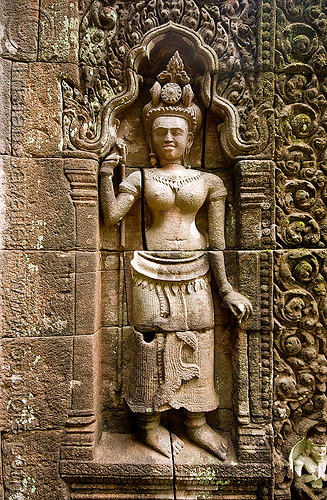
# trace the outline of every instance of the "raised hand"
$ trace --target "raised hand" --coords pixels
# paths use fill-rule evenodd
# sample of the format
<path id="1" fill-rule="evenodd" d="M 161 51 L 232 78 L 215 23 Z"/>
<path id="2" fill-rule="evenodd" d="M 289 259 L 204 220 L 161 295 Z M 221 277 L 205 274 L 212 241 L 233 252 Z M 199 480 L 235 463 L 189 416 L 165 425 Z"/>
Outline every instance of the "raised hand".
<path id="1" fill-rule="evenodd" d="M 110 155 L 102 162 L 102 164 L 100 170 L 100 175 L 103 175 L 112 176 L 114 170 L 120 162 L 121 162 L 122 158 L 119 154 L 115 153 L 114 153 Z"/>

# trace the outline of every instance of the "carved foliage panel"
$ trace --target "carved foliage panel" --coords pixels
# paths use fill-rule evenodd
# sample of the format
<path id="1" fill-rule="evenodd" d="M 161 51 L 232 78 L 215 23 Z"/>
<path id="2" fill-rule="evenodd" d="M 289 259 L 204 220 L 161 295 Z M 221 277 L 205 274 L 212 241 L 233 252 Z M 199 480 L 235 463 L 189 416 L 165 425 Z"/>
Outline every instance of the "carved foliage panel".
<path id="1" fill-rule="evenodd" d="M 326 271 L 327 254 L 325 250 L 296 249 L 275 253 L 275 315 L 276 319 L 275 348 L 275 394 L 274 413 L 275 447 L 278 458 L 276 462 L 277 476 L 277 492 L 289 488 L 292 478 L 288 462 L 292 447 L 305 436 L 307 431 L 314 423 L 325 421 L 327 406 L 326 386 L 327 378 L 327 349 L 326 330 L 327 326 Z"/>
<path id="2" fill-rule="evenodd" d="M 276 162 L 277 239 L 280 247 L 291 249 L 275 254 L 275 393 L 274 418 L 276 461 L 276 479 L 275 498 L 290 498 L 291 484 L 294 478 L 289 462 L 292 449 L 306 434 L 315 423 L 325 421 L 327 404 L 326 393 L 327 370 L 326 331 L 326 274 L 325 269 L 327 236 L 327 163 L 327 39 L 326 35 L 327 13 L 325 0 L 277 0 L 275 68 Z M 317 498 L 311 490 L 311 498 Z"/>
<path id="3" fill-rule="evenodd" d="M 276 112 L 277 122 L 276 155 L 277 169 L 278 237 L 283 247 L 326 247 L 327 239 L 327 209 L 326 205 L 327 181 L 327 155 L 326 151 L 327 139 L 327 70 L 326 29 L 327 17 L 323 2 L 295 1 L 279 1 L 277 15 L 276 66 L 278 71 L 276 77 Z"/>
<path id="4" fill-rule="evenodd" d="M 131 2 L 119 1 L 108 7 L 106 2 L 93 1 L 83 18 L 80 29 L 80 60 L 84 68 L 86 87 L 95 89 L 98 99 L 104 98 L 107 90 L 107 96 L 121 92 L 125 84 L 123 70 L 126 56 L 131 48 L 139 44 L 145 34 L 150 30 L 168 22 L 172 22 L 196 31 L 202 37 L 204 42 L 212 47 L 220 59 L 220 74 L 230 75 L 241 69 L 246 72 L 254 69 L 256 53 L 256 45 L 255 34 L 256 27 L 255 18 L 256 6 L 253 0 L 232 3 L 221 0 L 217 2 L 206 2 L 191 0 L 158 0 Z"/>

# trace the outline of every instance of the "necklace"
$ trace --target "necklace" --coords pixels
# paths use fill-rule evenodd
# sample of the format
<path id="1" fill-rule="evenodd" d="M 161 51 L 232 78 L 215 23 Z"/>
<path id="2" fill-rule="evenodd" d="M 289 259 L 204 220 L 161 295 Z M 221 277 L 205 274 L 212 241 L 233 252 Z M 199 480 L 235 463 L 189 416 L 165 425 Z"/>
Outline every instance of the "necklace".
<path id="1" fill-rule="evenodd" d="M 154 180 L 170 187 L 171 189 L 176 190 L 180 189 L 184 185 L 194 181 L 198 180 L 203 177 L 203 172 L 197 172 L 186 177 L 177 177 L 170 175 L 165 175 L 161 173 L 156 172 L 152 169 L 148 169 L 147 171 L 150 176 Z"/>

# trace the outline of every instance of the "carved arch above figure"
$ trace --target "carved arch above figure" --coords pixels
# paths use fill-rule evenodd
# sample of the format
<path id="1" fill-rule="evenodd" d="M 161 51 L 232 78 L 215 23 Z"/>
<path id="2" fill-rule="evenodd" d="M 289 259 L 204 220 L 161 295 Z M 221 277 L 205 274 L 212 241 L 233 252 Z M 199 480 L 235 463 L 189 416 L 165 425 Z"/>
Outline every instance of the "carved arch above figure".
<path id="1" fill-rule="evenodd" d="M 93 59 L 86 57 L 87 50 L 85 46 L 86 34 L 81 39 L 80 61 L 81 67 L 81 91 L 73 87 L 66 81 L 62 82 L 63 101 L 64 155 L 68 156 L 91 155 L 101 160 L 106 157 L 115 145 L 120 114 L 134 103 L 139 94 L 139 88 L 144 68 L 160 53 L 161 61 L 165 52 L 169 58 L 175 50 L 179 50 L 186 65 L 193 69 L 193 76 L 198 82 L 200 104 L 214 113 L 222 121 L 218 126 L 220 142 L 225 154 L 231 158 L 250 154 L 255 155 L 263 151 L 268 141 L 268 128 L 265 112 L 261 113 L 261 117 L 255 112 L 257 140 L 245 141 L 240 134 L 241 119 L 237 109 L 231 101 L 219 95 L 217 82 L 219 74 L 220 55 L 225 51 L 218 49 L 213 37 L 208 37 L 200 26 L 195 30 L 185 25 L 177 24 L 171 21 L 146 31 L 141 40 L 126 51 L 117 76 L 124 85 L 117 85 L 114 89 L 111 84 L 113 79 L 108 77 L 108 55 L 102 45 L 101 31 L 94 26 L 87 29 L 84 16 L 80 31 L 85 34 L 91 29 L 93 38 L 98 32 L 98 39 L 93 48 Z M 114 25 L 116 19 L 107 13 Z M 211 40 L 211 47 L 203 39 Z M 166 49 L 169 41 L 169 55 Z M 91 39 L 86 38 L 92 46 Z"/>

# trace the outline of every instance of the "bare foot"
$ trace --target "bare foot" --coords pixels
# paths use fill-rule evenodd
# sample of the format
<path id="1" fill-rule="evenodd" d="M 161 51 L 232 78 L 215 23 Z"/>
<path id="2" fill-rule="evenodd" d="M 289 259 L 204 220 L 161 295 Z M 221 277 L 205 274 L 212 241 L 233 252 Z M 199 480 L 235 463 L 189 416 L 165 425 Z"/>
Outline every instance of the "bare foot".
<path id="1" fill-rule="evenodd" d="M 144 429 L 140 429 L 140 436 L 143 443 L 169 458 L 171 458 L 171 451 L 173 448 L 173 453 L 177 455 L 180 452 L 184 445 L 183 441 L 173 434 L 172 433 L 171 437 L 169 432 L 166 428 L 161 425 L 159 425 L 153 429 L 146 430 Z M 172 440 L 172 447 L 171 444 L 171 438 Z"/>
<path id="2" fill-rule="evenodd" d="M 194 443 L 198 445 L 202 448 L 208 451 L 222 460 L 226 459 L 228 448 L 228 443 L 226 439 L 222 437 L 219 433 L 214 430 L 205 422 L 202 426 L 194 428 L 186 426 L 186 430 L 187 434 Z"/>
<path id="3" fill-rule="evenodd" d="M 171 434 L 172 444 L 173 452 L 174 456 L 179 454 L 182 449 L 184 446 L 184 442 L 174 434 Z"/>

